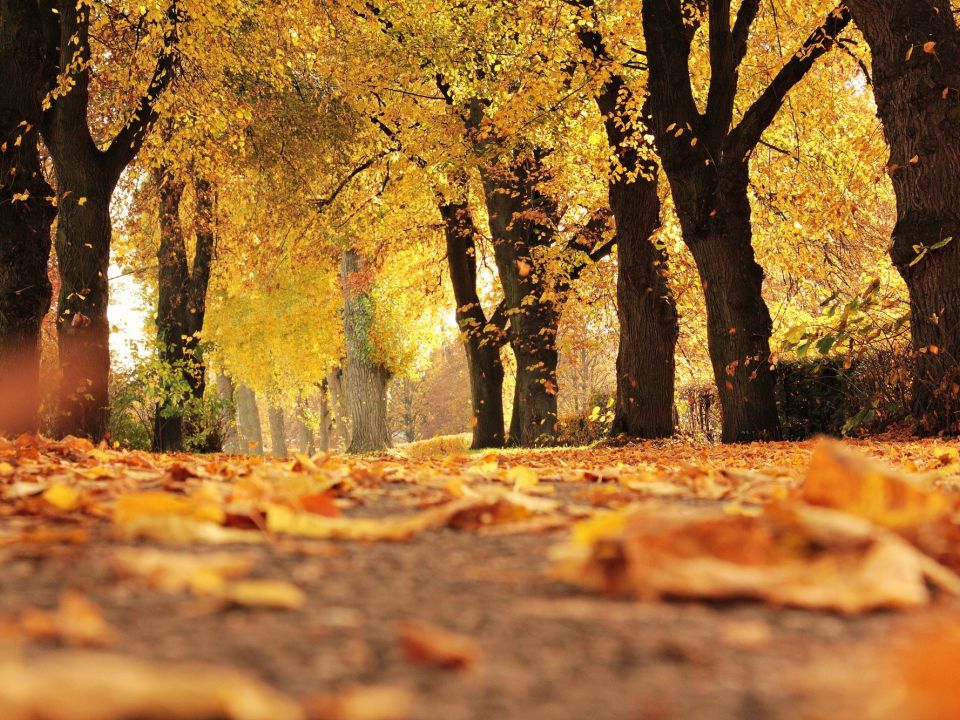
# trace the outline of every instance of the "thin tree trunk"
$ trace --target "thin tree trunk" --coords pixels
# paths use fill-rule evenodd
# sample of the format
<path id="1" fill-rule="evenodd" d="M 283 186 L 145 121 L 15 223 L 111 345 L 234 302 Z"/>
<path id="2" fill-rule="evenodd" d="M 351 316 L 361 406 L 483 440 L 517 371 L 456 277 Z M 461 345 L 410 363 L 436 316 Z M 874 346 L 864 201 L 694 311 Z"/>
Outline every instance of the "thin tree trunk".
<path id="1" fill-rule="evenodd" d="M 231 377 L 221 372 L 217 376 L 217 383 L 218 393 L 224 410 L 223 451 L 232 454 L 240 454 L 241 448 L 237 425 L 237 404 L 234 398 L 235 394 L 234 384 Z"/>
<path id="2" fill-rule="evenodd" d="M 504 432 L 503 389 L 504 371 L 500 355 L 504 334 L 503 329 L 488 319 L 481 305 L 477 291 L 476 246 L 477 230 L 469 210 L 469 205 L 465 202 L 444 202 L 440 204 L 440 212 L 444 222 L 449 272 L 457 306 L 456 316 L 466 354 L 470 381 L 472 409 L 472 448 L 502 447 L 505 439 Z"/>
<path id="3" fill-rule="evenodd" d="M 247 386 L 241 383 L 237 391 L 237 410 L 241 453 L 262 456 L 264 453 L 261 422 L 255 392 Z"/>
<path id="4" fill-rule="evenodd" d="M 345 451 L 350 442 L 350 427 L 343 380 L 343 367 L 338 367 L 329 373 L 327 380 L 330 402 L 330 406 L 333 417 L 332 427 L 335 432 L 331 445 Z"/>
<path id="5" fill-rule="evenodd" d="M 40 388 L 39 383 L 41 323 L 50 306 L 52 290 L 47 271 L 51 245 L 51 226 L 56 213 L 50 199 L 54 193 L 43 177 L 38 150 L 40 107 L 43 83 L 41 63 L 42 35 L 32 15 L 31 3 L 24 0 L 0 0 L 0 143 L 4 148 L 0 155 L 0 399 L 0 434 L 13 435 L 37 431 L 39 423 Z"/>
<path id="6" fill-rule="evenodd" d="M 914 354 L 913 414 L 922 433 L 960 433 L 960 29 L 949 0 L 852 0 L 847 6 L 871 49 L 874 90 L 878 111 L 891 152 L 888 168 L 897 200 L 897 222 L 894 229 L 890 257 L 906 283 L 910 294 L 912 343 Z"/>
<path id="7" fill-rule="evenodd" d="M 389 371 L 375 360 L 375 352 L 370 342 L 369 331 L 375 313 L 370 290 L 369 266 L 355 250 L 348 250 L 343 253 L 342 276 L 344 299 L 344 328 L 347 357 L 346 374 L 346 397 L 351 419 L 351 439 L 347 452 L 352 453 L 375 452 L 390 448 L 391 444 L 387 416 L 387 387 L 390 377 Z"/>
<path id="8" fill-rule="evenodd" d="M 188 395 L 171 395 L 157 408 L 154 432 L 154 449 L 161 452 L 180 451 L 184 449 L 185 405 L 202 403 L 206 385 L 205 368 L 200 350 L 200 335 L 205 317 L 206 295 L 213 260 L 214 240 L 213 195 L 209 182 L 197 179 L 194 183 L 196 197 L 195 250 L 192 266 L 189 261 L 180 214 L 180 206 L 185 185 L 166 168 L 160 171 L 160 244 L 158 250 L 158 295 L 157 332 L 161 358 L 166 365 L 177 372 L 188 389 Z M 190 432 L 204 432 L 206 428 L 186 428 Z M 203 449 L 210 449 L 211 437 L 203 444 Z"/>
<path id="9" fill-rule="evenodd" d="M 317 448 L 322 452 L 330 452 L 331 446 L 331 440 L 332 420 L 330 412 L 330 396 L 327 379 L 321 383 L 320 389 L 319 406 L 320 418 L 319 429 L 317 437 Z"/>
<path id="10" fill-rule="evenodd" d="M 271 439 L 271 454 L 277 458 L 285 458 L 288 454 L 286 439 L 286 434 L 284 412 L 282 408 L 275 406 L 271 406 L 268 410 L 268 415 Z"/>

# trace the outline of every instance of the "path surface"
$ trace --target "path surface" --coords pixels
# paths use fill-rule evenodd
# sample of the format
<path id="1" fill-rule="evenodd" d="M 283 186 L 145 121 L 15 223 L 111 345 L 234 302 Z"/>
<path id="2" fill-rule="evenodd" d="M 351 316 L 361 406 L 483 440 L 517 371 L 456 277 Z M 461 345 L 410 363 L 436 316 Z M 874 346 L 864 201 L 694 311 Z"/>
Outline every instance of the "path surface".
<path id="1" fill-rule="evenodd" d="M 899 646 L 960 618 L 960 603 L 945 593 L 934 593 L 930 604 L 907 610 L 882 610 L 848 615 L 743 601 L 709 602 L 694 600 L 640 602 L 606 595 L 553 577 L 551 555 L 570 538 L 570 526 L 585 516 L 640 501 L 726 508 L 765 496 L 771 488 L 797 486 L 809 461 L 810 444 L 702 449 L 674 444 L 593 451 L 563 451 L 412 461 L 392 457 L 349 462 L 335 458 L 286 464 L 192 457 L 163 458 L 23 440 L 21 447 L 7 446 L 0 520 L 0 659 L 20 656 L 20 670 L 87 645 L 95 652 L 178 664 L 198 662 L 241 669 L 306 707 L 308 716 L 347 718 L 568 718 L 737 720 L 890 717 L 884 707 L 902 701 L 889 684 Z M 248 599 L 229 598 L 232 579 L 190 580 L 174 592 L 160 586 L 192 559 L 243 559 L 243 580 L 273 579 L 304 591 L 301 599 L 255 592 Z M 941 446 L 915 443 L 865 446 L 913 469 L 937 471 L 943 487 L 953 482 L 955 469 Z M 411 619 L 454 632 L 465 644 L 460 670 L 442 668 L 445 643 L 425 638 L 427 659 L 415 663 L 401 637 Z M 422 527 L 404 526 L 405 540 L 312 538 L 307 535 L 375 534 L 410 515 L 430 519 Z M 505 514 L 503 503 L 469 507 L 474 493 L 518 491 L 535 509 Z M 285 503 L 321 523 L 264 531 L 265 517 Z M 159 494 L 188 502 L 198 513 L 158 502 Z M 195 525 L 226 530 L 225 537 L 197 535 Z M 452 502 L 466 508 L 454 519 L 439 516 Z M 76 488 L 78 495 L 62 498 L 52 487 Z M 123 496 L 149 501 L 135 509 Z M 237 544 L 235 532 L 257 540 Z M 221 717 L 244 717 L 227 709 Z"/>

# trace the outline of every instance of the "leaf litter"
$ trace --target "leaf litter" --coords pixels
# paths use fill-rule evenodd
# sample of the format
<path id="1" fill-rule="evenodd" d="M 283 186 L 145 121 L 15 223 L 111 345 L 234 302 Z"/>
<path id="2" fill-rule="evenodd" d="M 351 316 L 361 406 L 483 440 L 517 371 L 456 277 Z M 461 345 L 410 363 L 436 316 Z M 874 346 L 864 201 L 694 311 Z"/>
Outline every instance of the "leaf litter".
<path id="1" fill-rule="evenodd" d="M 738 600 L 851 615 L 882 609 L 919 608 L 960 592 L 960 451 L 944 442 L 786 443 L 737 447 L 701 447 L 674 441 L 584 450 L 552 450 L 406 459 L 397 453 L 377 458 L 297 455 L 289 462 L 222 456 L 168 456 L 110 450 L 73 437 L 60 441 L 24 436 L 0 442 L 0 547 L 0 563 L 44 549 L 107 545 L 115 583 L 136 593 L 158 592 L 209 603 L 208 611 L 297 611 L 308 599 L 296 578 L 262 577 L 262 548 L 320 558 L 333 554 L 329 544 L 403 543 L 428 534 L 451 531 L 478 535 L 546 535 L 552 545 L 548 574 L 592 593 L 631 597 L 642 602 Z M 0 718 L 256 717 L 407 718 L 417 702 L 410 687 L 362 686 L 290 697 L 230 668 L 153 664 L 122 656 L 75 649 L 120 646 L 125 628 L 112 626 L 84 593 L 68 589 L 52 611 L 30 606 L 0 621 L 0 643 L 47 648 L 29 660 L 0 653 Z M 394 625 L 399 650 L 411 662 L 439 668 L 473 668 L 480 655 L 477 639 L 427 622 L 405 618 Z M 930 705 L 922 693 L 942 693 L 935 678 L 921 682 L 905 668 L 909 649 L 891 651 L 890 706 Z M 770 646 L 770 628 L 765 622 L 722 621 L 717 630 L 721 643 L 746 650 Z M 952 657 L 955 634 L 946 633 L 936 646 L 942 655 Z M 56 696 L 72 698 L 76 711 L 66 716 Z M 935 717 L 918 709 L 917 718 Z"/>

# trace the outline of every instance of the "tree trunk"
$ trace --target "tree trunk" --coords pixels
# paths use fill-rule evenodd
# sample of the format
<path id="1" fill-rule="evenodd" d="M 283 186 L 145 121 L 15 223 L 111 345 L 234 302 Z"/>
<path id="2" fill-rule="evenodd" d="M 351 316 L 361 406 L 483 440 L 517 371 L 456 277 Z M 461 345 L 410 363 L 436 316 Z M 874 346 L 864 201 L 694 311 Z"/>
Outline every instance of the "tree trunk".
<path id="1" fill-rule="evenodd" d="M 449 272 L 457 305 L 456 316 L 466 354 L 470 381 L 472 409 L 472 448 L 502 447 L 504 443 L 503 385 L 504 371 L 499 350 L 503 342 L 504 330 L 488 320 L 477 293 L 476 246 L 477 231 L 466 202 L 440 204 L 440 212 L 444 222 Z"/>
<path id="2" fill-rule="evenodd" d="M 321 384 L 319 401 L 320 423 L 317 441 L 317 448 L 322 452 L 330 452 L 331 448 L 331 440 L 332 420 L 330 412 L 330 404 L 328 383 L 325 379 Z"/>
<path id="3" fill-rule="evenodd" d="M 223 373 L 219 373 L 217 377 L 217 384 L 218 392 L 223 408 L 224 417 L 223 422 L 223 451 L 232 454 L 240 454 L 241 448 L 237 425 L 237 404 L 234 399 L 235 393 L 234 383 L 231 377 Z"/>
<path id="4" fill-rule="evenodd" d="M 296 445 L 299 452 L 308 456 L 312 456 L 316 452 L 316 448 L 314 440 L 314 434 L 307 422 L 308 414 L 308 406 L 307 401 L 301 398 L 297 403 L 295 424 L 296 430 Z"/>
<path id="5" fill-rule="evenodd" d="M 110 369 L 107 276 L 110 254 L 111 230 L 110 205 L 112 194 L 123 171 L 133 161 L 148 131 L 157 118 L 155 102 L 176 74 L 175 53 L 171 50 L 177 39 L 175 26 L 166 30 L 163 49 L 158 56 L 152 78 L 130 119 L 101 151 L 93 139 L 89 125 L 91 51 L 89 37 L 90 6 L 85 3 L 57 3 L 58 13 L 51 13 L 45 2 L 34 8 L 36 23 L 44 28 L 46 81 L 50 90 L 57 86 L 60 74 L 69 78 L 66 91 L 55 95 L 42 117 L 43 136 L 52 158 L 58 182 L 59 216 L 56 244 L 61 284 L 57 322 L 61 377 L 58 432 L 101 439 L 107 431 L 109 414 L 108 382 Z"/>
<path id="6" fill-rule="evenodd" d="M 338 367 L 329 373 L 327 380 L 331 412 L 333 416 L 332 428 L 335 432 L 331 445 L 345 451 L 350 442 L 350 428 L 343 379 L 343 367 Z"/>
<path id="7" fill-rule="evenodd" d="M 241 453 L 262 456 L 264 452 L 261 423 L 255 392 L 245 385 L 241 384 L 237 391 L 237 405 L 238 425 Z"/>
<path id="8" fill-rule="evenodd" d="M 284 412 L 282 408 L 275 406 L 271 406 L 268 411 L 268 415 L 271 439 L 271 454 L 277 458 L 286 458 L 288 454 L 285 425 Z"/>
<path id="9" fill-rule="evenodd" d="M 724 443 L 780 439 L 781 432 L 775 401 L 769 342 L 773 324 L 762 296 L 763 273 L 753 256 L 748 193 L 750 156 L 777 113 L 791 88 L 804 77 L 817 59 L 832 48 L 851 17 L 842 4 L 837 6 L 783 65 L 773 79 L 733 125 L 741 64 L 749 48 L 749 35 L 761 3 L 754 1 L 741 3 L 733 21 L 730 2 L 709 3 L 705 16 L 685 17 L 683 5 L 668 0 L 645 0 L 641 7 L 644 35 L 647 43 L 649 110 L 663 168 L 669 180 L 684 239 L 696 261 L 705 293 L 710 354 L 722 408 Z M 709 92 L 702 112 L 694 95 L 690 69 L 690 51 L 698 26 L 707 22 L 710 70 Z"/>
<path id="10" fill-rule="evenodd" d="M 55 243 L 61 284 L 58 302 L 57 330 L 61 375 L 58 417 L 58 434 L 81 436 L 97 440 L 103 438 L 107 430 L 109 415 L 109 396 L 108 389 L 110 365 L 108 309 L 108 273 L 111 232 L 109 205 L 113 186 L 73 165 L 68 170 L 55 160 L 58 182 L 63 193 L 69 191 L 70 195 L 61 202 Z"/>
<path id="11" fill-rule="evenodd" d="M 50 306 L 52 290 L 47 271 L 51 242 L 50 233 L 55 211 L 50 200 L 54 193 L 43 177 L 38 150 L 40 109 L 43 81 L 40 61 L 42 37 L 32 16 L 31 3 L 23 0 L 0 0 L 0 144 L 4 148 L 0 153 L 0 399 L 0 434 L 15 435 L 25 432 L 34 433 L 38 430 L 40 397 L 39 379 L 41 323 Z"/>
<path id="12" fill-rule="evenodd" d="M 871 49 L 874 91 L 878 110 L 891 151 L 889 169 L 897 201 L 897 222 L 894 229 L 890 256 L 906 283 L 910 294 L 912 339 L 916 371 L 913 390 L 913 413 L 922 433 L 960 433 L 960 31 L 949 0 L 852 0 L 847 6 Z"/>
<path id="13" fill-rule="evenodd" d="M 556 342 L 560 313 L 560 299 L 534 256 L 536 248 L 549 246 L 554 240 L 555 229 L 545 224 L 543 218 L 555 218 L 556 204 L 537 189 L 546 174 L 537 151 L 527 154 L 515 150 L 513 161 L 507 166 L 481 168 L 481 173 L 498 271 L 505 297 L 506 311 L 509 317 L 509 339 L 517 364 L 515 398 L 510 427 L 510 443 L 526 447 L 552 442 L 557 435 L 557 371 L 558 357 Z"/>
<path id="14" fill-rule="evenodd" d="M 347 359 L 346 372 L 346 397 L 351 419 L 351 439 L 347 452 L 352 453 L 378 452 L 389 448 L 391 444 L 387 418 L 387 387 L 390 377 L 389 371 L 375 360 L 375 352 L 370 342 L 369 332 L 375 310 L 370 292 L 372 283 L 368 264 L 355 250 L 346 250 L 343 255 L 341 270 L 344 296 L 344 330 Z"/>
<path id="15" fill-rule="evenodd" d="M 187 405 L 201 405 L 205 391 L 205 368 L 200 348 L 200 335 L 205 317 L 206 295 L 212 266 L 214 243 L 213 193 L 208 182 L 199 179 L 194 182 L 196 196 L 195 251 L 191 269 L 180 214 L 180 207 L 185 184 L 164 168 L 160 173 L 160 242 L 158 250 L 158 310 L 156 324 L 161 359 L 179 378 L 184 385 L 171 387 L 165 401 L 157 408 L 153 444 L 157 452 L 183 451 Z M 207 427 L 186 428 L 193 432 L 205 432 Z M 211 443 L 207 441 L 201 444 L 207 450 Z M 196 416 L 199 408 L 194 406 Z"/>
<path id="16" fill-rule="evenodd" d="M 745 171 L 740 180 L 720 188 L 712 196 L 716 210 L 713 218 L 696 217 L 685 204 L 678 203 L 678 209 L 687 219 L 684 235 L 698 268 L 706 299 L 708 345 L 722 410 L 722 439 L 725 443 L 780 439 L 781 433 L 775 398 L 775 374 L 771 360 L 770 341 L 772 323 L 767 306 L 762 296 L 763 272 L 755 260 L 751 242 L 750 211 Z M 692 222 L 711 229 L 700 237 L 690 226 Z"/>
<path id="17" fill-rule="evenodd" d="M 615 220 L 618 255 L 617 297 L 620 332 L 617 361 L 616 404 L 611 433 L 644 438 L 670 437 L 674 432 L 675 349 L 680 331 L 675 301 L 667 283 L 667 254 L 654 243 L 653 235 L 660 225 L 660 202 L 658 192 L 658 169 L 652 149 L 642 136 L 646 129 L 636 127 L 631 114 L 632 92 L 622 77 L 613 72 L 596 97 L 596 103 L 602 116 L 611 152 L 616 158 L 609 187 L 609 203 Z M 591 51 L 596 61 L 605 63 L 610 61 L 602 36 L 594 30 L 580 30 L 581 43 Z M 642 116 L 649 118 L 649 108 L 644 106 Z M 641 155 L 641 149 L 647 149 L 646 157 Z"/>

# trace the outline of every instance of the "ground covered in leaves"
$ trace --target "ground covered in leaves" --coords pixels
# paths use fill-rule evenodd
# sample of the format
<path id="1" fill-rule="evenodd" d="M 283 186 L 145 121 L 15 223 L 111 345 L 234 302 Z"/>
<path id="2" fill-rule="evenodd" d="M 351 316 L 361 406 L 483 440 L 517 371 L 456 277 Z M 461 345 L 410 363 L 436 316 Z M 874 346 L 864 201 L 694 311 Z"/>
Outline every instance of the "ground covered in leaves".
<path id="1" fill-rule="evenodd" d="M 116 452 L 70 438 L 60 442 L 23 437 L 0 443 L 0 714 L 7 720 L 227 719 L 236 720 L 391 720 L 440 718 L 825 719 L 929 720 L 960 717 L 955 681 L 960 663 L 960 459 L 957 443 L 939 442 L 786 443 L 737 447 L 696 447 L 680 442 L 410 459 L 398 454 L 378 458 L 298 457 L 287 462 L 213 456 L 169 456 Z"/>

